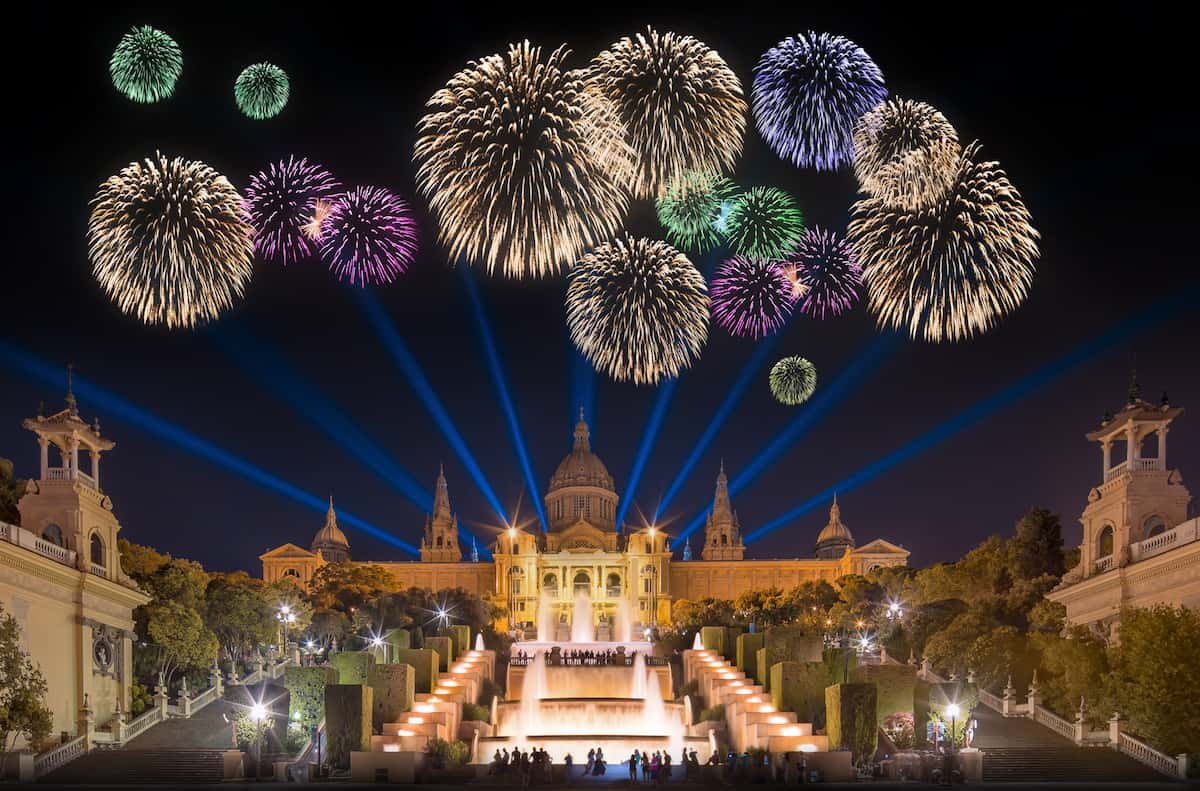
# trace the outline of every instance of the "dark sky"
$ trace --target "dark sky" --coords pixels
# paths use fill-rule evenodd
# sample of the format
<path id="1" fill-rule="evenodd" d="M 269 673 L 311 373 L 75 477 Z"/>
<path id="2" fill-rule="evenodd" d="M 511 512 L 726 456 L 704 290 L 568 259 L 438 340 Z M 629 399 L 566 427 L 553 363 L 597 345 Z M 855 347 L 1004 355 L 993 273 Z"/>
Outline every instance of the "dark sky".
<path id="1" fill-rule="evenodd" d="M 1042 235 L 1042 258 L 1027 304 L 985 336 L 958 345 L 904 342 L 734 499 L 745 533 L 752 531 L 1038 368 L 1195 282 L 1194 104 L 1177 87 L 1195 70 L 1187 31 L 1146 11 L 1125 16 L 991 5 L 986 22 L 971 14 L 897 3 L 845 12 L 793 4 L 724 5 L 724 11 L 615 9 L 608 4 L 564 4 L 545 14 L 525 5 L 495 4 L 482 14 L 463 5 L 423 4 L 394 19 L 351 5 L 189 4 L 174 9 L 160 3 L 134 8 L 44 6 L 28 24 L 12 29 L 10 66 L 9 124 L 28 141 L 10 149 L 5 200 L 10 231 L 0 303 L 4 340 L 59 366 L 72 359 L 84 377 L 318 496 L 326 496 L 408 542 L 419 542 L 423 512 L 264 382 L 270 366 L 251 374 L 236 364 L 212 333 L 146 328 L 113 308 L 92 280 L 83 242 L 89 199 L 104 177 L 155 151 L 207 161 L 243 189 L 250 174 L 289 154 L 317 159 L 348 184 L 378 184 L 414 196 L 413 131 L 425 100 L 465 62 L 525 37 L 548 48 L 567 42 L 578 65 L 612 41 L 650 25 L 697 36 L 717 49 L 747 85 L 758 54 L 784 37 L 810 28 L 848 35 L 875 57 L 893 94 L 929 101 L 946 113 L 964 141 L 979 139 L 1022 192 Z M 1200 409 L 1199 323 L 1194 290 L 1190 305 L 840 496 L 844 519 L 860 542 L 881 536 L 912 549 L 915 566 L 954 558 L 990 533 L 1005 532 L 1028 506 L 1043 503 L 1061 514 L 1073 542 L 1088 489 L 1099 481 L 1100 454 L 1082 435 L 1123 403 L 1134 356 L 1146 396 Z M 466 524 L 496 523 L 485 500 L 348 292 L 315 261 L 281 267 L 259 262 L 245 302 L 220 324 L 270 345 L 280 361 L 321 391 L 427 489 L 444 461 L 453 504 Z M 308 545 L 322 515 L 100 411 L 105 432 L 119 442 L 102 471 L 125 537 L 219 568 L 259 570 L 257 554 L 286 540 Z M 504 505 L 514 506 L 525 487 L 459 273 L 449 267 L 418 198 L 426 244 L 417 265 L 394 285 L 375 291 Z M 569 445 L 573 421 L 571 348 L 563 322 L 563 279 L 510 282 L 477 274 L 541 491 Z M 754 349 L 714 328 L 702 357 L 681 379 L 634 500 L 651 512 Z M 800 412 L 773 402 L 762 370 L 668 510 L 684 524 L 709 500 L 721 457 L 734 475 Z M 173 99 L 136 107 L 114 91 L 106 73 L 110 51 L 126 28 L 146 22 L 172 33 L 184 51 L 184 71 Z M 735 179 L 744 186 L 768 184 L 793 191 L 811 222 L 842 231 L 856 187 L 851 173 L 803 173 L 772 155 L 751 126 Z M 656 391 L 597 379 L 593 441 L 623 495 Z M 863 308 L 840 320 L 792 320 L 771 354 L 800 353 L 815 362 L 826 385 L 879 335 Z M 43 401 L 57 408 L 63 393 L 0 359 L 0 451 L 26 476 L 36 473 L 36 443 L 19 425 Z M 280 64 L 291 76 L 292 98 L 280 117 L 263 123 L 242 117 L 232 101 L 232 82 L 243 66 L 262 59 Z M 807 556 L 827 513 L 824 504 L 751 545 L 754 556 Z M 1187 414 L 1171 434 L 1171 466 L 1200 475 L 1200 417 Z M 392 546 L 347 529 L 357 559 L 404 557 Z M 639 202 L 627 222 L 635 233 L 660 236 L 649 202 Z"/>

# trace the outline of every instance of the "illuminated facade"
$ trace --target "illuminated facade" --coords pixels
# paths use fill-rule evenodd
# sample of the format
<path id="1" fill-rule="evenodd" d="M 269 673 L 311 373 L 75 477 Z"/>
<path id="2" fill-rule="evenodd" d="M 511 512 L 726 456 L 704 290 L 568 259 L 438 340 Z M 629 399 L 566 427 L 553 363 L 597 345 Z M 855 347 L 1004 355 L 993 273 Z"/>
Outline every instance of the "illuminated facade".
<path id="1" fill-rule="evenodd" d="M 859 548 L 843 522 L 836 501 L 831 508 L 829 523 L 819 534 L 814 558 L 765 560 L 747 559 L 736 512 L 732 508 L 724 466 L 719 473 L 699 560 L 675 560 L 668 546 L 668 535 L 655 527 L 616 529 L 619 498 L 612 475 L 591 448 L 589 427 L 581 416 L 575 428 L 573 447 L 550 479 L 544 500 L 548 531 L 543 535 L 511 527 L 497 536 L 491 562 L 463 561 L 444 474 L 438 474 L 433 511 L 427 518 L 418 562 L 369 561 L 390 571 L 400 587 L 446 588 L 459 586 L 479 595 L 489 595 L 512 615 L 514 622 L 530 626 L 539 622 L 539 607 L 553 607 L 555 621 L 571 620 L 577 593 L 587 592 L 596 624 L 611 623 L 623 608 L 641 625 L 669 622 L 672 603 L 679 599 L 732 598 L 744 590 L 769 587 L 789 588 L 809 580 L 834 580 L 848 573 L 864 573 L 877 566 L 906 565 L 909 551 L 879 538 Z M 290 543 L 261 555 L 265 581 L 291 575 L 306 586 L 317 568 L 331 560 L 330 552 L 349 554 L 349 545 L 337 527 L 332 505 L 325 525 L 308 550 Z M 341 537 L 336 545 L 328 543 L 330 535 Z"/>

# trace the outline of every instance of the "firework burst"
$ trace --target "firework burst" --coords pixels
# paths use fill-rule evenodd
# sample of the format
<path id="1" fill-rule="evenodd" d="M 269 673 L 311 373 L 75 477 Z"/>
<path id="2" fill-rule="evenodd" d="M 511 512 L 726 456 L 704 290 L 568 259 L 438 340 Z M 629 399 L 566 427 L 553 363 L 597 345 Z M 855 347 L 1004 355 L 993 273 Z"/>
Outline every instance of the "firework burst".
<path id="1" fill-rule="evenodd" d="M 798 296 L 782 264 L 773 260 L 735 256 L 723 262 L 714 275 L 711 286 L 712 315 L 715 322 L 733 335 L 759 339 L 776 332 L 790 317 Z"/>
<path id="2" fill-rule="evenodd" d="M 688 171 L 719 172 L 732 169 L 742 149 L 747 105 L 739 79 L 717 52 L 695 38 L 647 29 L 646 34 L 623 38 L 593 59 L 589 69 L 589 82 L 611 101 L 626 128 L 640 163 L 632 186 L 635 197 L 656 198 L 668 184 Z"/>
<path id="3" fill-rule="evenodd" d="M 414 154 L 420 188 L 428 198 L 438 223 L 440 241 L 447 246 L 452 260 L 462 256 L 513 277 L 550 275 L 577 259 L 585 250 L 611 237 L 621 228 L 629 200 L 628 191 L 634 172 L 634 153 L 625 140 L 625 130 L 608 101 L 585 85 L 582 73 L 565 69 L 568 50 L 561 47 L 543 60 L 540 49 L 526 43 L 510 46 L 507 56 L 498 54 L 470 63 L 428 101 L 429 112 L 420 120 Z"/>
<path id="4" fill-rule="evenodd" d="M 803 231 L 803 215 L 793 198 L 782 190 L 771 187 L 754 187 L 731 201 L 728 212 L 721 220 L 726 238 L 735 251 L 742 254 L 762 258 L 782 258 L 790 252 Z"/>
<path id="5" fill-rule="evenodd" d="M 242 198 L 229 181 L 206 164 L 181 158 L 170 159 L 161 154 L 131 164 L 102 183 L 93 200 L 88 227 L 88 253 L 96 280 L 122 311 L 148 324 L 165 324 L 169 327 L 192 327 L 214 319 L 242 295 L 252 272 L 252 229 L 246 217 Z"/>
<path id="6" fill-rule="evenodd" d="M 658 218 L 667 232 L 668 239 L 673 245 L 700 253 L 706 252 L 720 243 L 719 228 L 723 212 L 737 193 L 737 188 L 732 181 L 718 174 L 690 171 L 670 182 L 656 202 Z"/>
<path id="7" fill-rule="evenodd" d="M 950 188 L 936 204 L 915 212 L 904 211 L 872 198 L 855 203 L 847 237 L 859 256 L 868 293 L 868 305 L 881 327 L 907 331 L 911 337 L 936 342 L 944 340 L 958 341 L 985 331 L 1023 302 L 1033 279 L 1039 233 L 1031 226 L 1031 218 L 1019 194 L 997 162 L 974 162 L 979 146 L 975 143 L 963 150 Z"/>
<path id="8" fill-rule="evenodd" d="M 772 368 L 769 374 L 769 383 L 772 394 L 782 404 L 794 406 L 804 403 L 814 392 L 817 381 L 817 373 L 814 365 L 806 359 L 798 356 L 791 356 L 780 359 Z"/>
<path id="9" fill-rule="evenodd" d="M 342 187 L 331 174 L 319 165 L 290 158 L 279 162 L 251 177 L 246 192 L 246 206 L 255 234 L 255 246 L 263 257 L 270 260 L 279 259 L 284 265 L 313 255 L 318 247 L 312 243 L 320 238 L 321 206 L 327 212 L 330 201 Z"/>
<path id="10" fill-rule="evenodd" d="M 665 242 L 624 236 L 585 255 L 570 271 L 566 298 L 567 322 L 574 344 L 596 369 L 619 381 L 632 381 L 636 384 L 656 384 L 664 378 L 675 377 L 697 358 L 707 338 L 709 307 L 704 278 L 684 255 Z"/>
<path id="11" fill-rule="evenodd" d="M 250 65 L 244 69 L 235 81 L 234 92 L 237 105 L 244 114 L 252 119 L 261 120 L 273 117 L 282 111 L 289 98 L 289 80 L 284 70 L 273 64 L 265 62 Z"/>
<path id="12" fill-rule="evenodd" d="M 172 95 L 176 83 L 182 71 L 183 61 L 179 46 L 169 35 L 149 26 L 134 27 L 120 39 L 110 60 L 110 75 L 115 88 L 131 100 L 143 103 L 154 102 Z"/>
<path id="13" fill-rule="evenodd" d="M 945 194 L 955 178 L 961 151 L 956 130 L 939 111 L 926 103 L 892 98 L 864 114 L 855 128 L 853 142 L 855 172 L 863 191 L 885 203 L 909 210 L 916 210 L 932 204 Z"/>
<path id="14" fill-rule="evenodd" d="M 417 225 L 409 206 L 403 199 L 383 188 L 367 186 L 353 189 L 332 202 L 321 226 L 321 257 L 339 279 L 358 286 L 392 283 L 413 262 L 417 251 Z"/>
<path id="15" fill-rule="evenodd" d="M 756 124 L 762 136 L 778 155 L 800 167 L 811 167 L 821 170 L 835 170 L 852 157 L 852 135 L 856 121 L 866 112 L 884 100 L 887 94 L 882 73 L 865 51 L 844 37 L 812 31 L 783 40 L 763 55 L 756 66 L 752 94 Z"/>
<path id="16" fill-rule="evenodd" d="M 804 231 L 786 263 L 801 298 L 797 307 L 801 313 L 820 319 L 840 315 L 848 310 L 857 302 L 862 282 L 862 271 L 853 247 L 846 240 L 831 232 L 815 227 Z"/>

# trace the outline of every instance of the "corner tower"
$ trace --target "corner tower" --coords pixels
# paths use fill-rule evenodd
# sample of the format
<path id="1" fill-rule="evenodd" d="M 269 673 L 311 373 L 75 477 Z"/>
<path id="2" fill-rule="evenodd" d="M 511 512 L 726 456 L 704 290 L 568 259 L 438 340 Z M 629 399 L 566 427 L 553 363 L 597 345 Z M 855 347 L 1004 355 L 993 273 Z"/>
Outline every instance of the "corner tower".
<path id="1" fill-rule="evenodd" d="M 457 520 L 451 509 L 448 494 L 448 488 L 443 469 L 440 468 L 435 487 L 433 512 L 428 515 L 420 549 L 420 557 L 422 561 L 448 562 L 458 562 L 463 559 L 458 542 Z"/>
<path id="2" fill-rule="evenodd" d="M 1187 520 L 1187 511 L 1191 498 L 1178 471 L 1168 469 L 1166 454 L 1166 437 L 1171 423 L 1185 411 L 1170 405 L 1165 392 L 1158 406 L 1143 400 L 1135 378 L 1131 385 L 1127 404 L 1115 416 L 1106 415 L 1099 428 L 1087 434 L 1087 438 L 1099 444 L 1102 452 L 1102 481 L 1089 492 L 1087 504 L 1080 517 L 1083 530 L 1080 571 L 1085 578 L 1126 564 L 1131 561 L 1131 546 L 1171 529 Z"/>
<path id="3" fill-rule="evenodd" d="M 712 509 L 706 520 L 705 541 L 701 554 L 702 560 L 744 560 L 744 546 L 740 533 L 740 528 L 736 512 L 733 511 L 728 490 L 728 482 L 722 461 L 716 484 Z"/>

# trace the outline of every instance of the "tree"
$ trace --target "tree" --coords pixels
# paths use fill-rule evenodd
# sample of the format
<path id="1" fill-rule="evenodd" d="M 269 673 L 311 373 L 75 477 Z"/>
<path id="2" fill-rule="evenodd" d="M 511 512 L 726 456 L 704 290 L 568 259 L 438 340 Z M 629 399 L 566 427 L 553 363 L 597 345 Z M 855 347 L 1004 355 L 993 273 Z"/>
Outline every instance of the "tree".
<path id="1" fill-rule="evenodd" d="M 947 626 L 930 637 L 924 647 L 924 655 L 936 669 L 964 676 L 968 668 L 968 651 L 979 638 L 992 629 L 992 623 L 989 618 L 976 610 L 970 610 L 955 617 Z"/>
<path id="2" fill-rule="evenodd" d="M 123 538 L 118 538 L 118 548 L 122 569 L 125 574 L 140 584 L 150 578 L 151 575 L 171 559 L 169 555 L 160 553 L 149 547 L 133 543 Z"/>
<path id="3" fill-rule="evenodd" d="M 684 599 L 676 600 L 672 609 L 672 621 L 678 628 L 695 628 L 703 626 L 732 626 L 736 621 L 733 602 L 728 600 L 707 597 L 698 601 L 692 601 Z"/>
<path id="4" fill-rule="evenodd" d="M 1191 608 L 1160 605 L 1146 609 L 1129 609 L 1122 612 L 1118 644 L 1110 649 L 1109 658 L 1111 669 L 1106 681 L 1116 710 L 1127 719 L 1130 729 L 1157 749 L 1172 755 L 1200 751 L 1200 611 Z"/>
<path id="5" fill-rule="evenodd" d="M 168 686 L 178 671 L 203 670 L 210 666 L 217 656 L 219 645 L 216 635 L 206 627 L 203 620 L 197 611 L 174 600 L 152 602 L 140 608 L 145 621 L 145 632 L 157 651 L 156 671 L 164 676 Z"/>
<path id="6" fill-rule="evenodd" d="M 1030 638 L 1031 644 L 1039 654 L 1039 683 L 1045 705 L 1061 716 L 1069 718 L 1078 708 L 1081 698 L 1089 700 L 1088 711 L 1098 719 L 1106 719 L 1111 712 L 1098 698 L 1104 687 L 1103 681 L 1109 669 L 1105 643 L 1084 627 L 1076 626 L 1060 636 L 1060 630 L 1034 632 Z M 1039 608 L 1031 619 L 1038 623 L 1053 624 L 1058 614 L 1050 608 Z"/>
<path id="7" fill-rule="evenodd" d="M 1048 509 L 1041 507 L 1033 507 L 1017 522 L 1015 536 L 1012 540 L 1012 572 L 1017 578 L 1031 579 L 1047 574 L 1060 578 L 1065 570 L 1062 530 L 1059 517 Z"/>
<path id="8" fill-rule="evenodd" d="M 250 579 L 243 571 L 232 574 L 214 575 L 208 584 L 205 593 L 204 621 L 210 631 L 216 635 L 225 658 L 233 664 L 241 661 L 258 646 L 275 642 L 278 624 L 275 614 L 263 594 L 261 581 Z"/>
<path id="9" fill-rule="evenodd" d="M 17 504 L 25 492 L 27 483 L 28 482 L 14 478 L 14 466 L 12 461 L 4 458 L 0 458 L 0 522 L 5 522 L 15 525 L 20 525 L 20 514 Z"/>
<path id="10" fill-rule="evenodd" d="M 359 609 L 373 602 L 382 595 L 396 590 L 396 579 L 381 566 L 341 561 L 322 565 L 314 574 L 310 583 L 311 598 L 318 607 L 338 609 L 347 613 L 354 609 Z"/>
<path id="11" fill-rule="evenodd" d="M 139 585 L 157 601 L 171 601 L 198 612 L 204 610 L 204 596 L 210 577 L 197 562 L 170 557 L 166 562 L 153 572 Z"/>
<path id="12" fill-rule="evenodd" d="M 352 627 L 350 619 L 344 614 L 338 611 L 330 609 L 317 609 L 313 614 L 310 630 L 315 640 L 327 649 L 335 639 L 344 645 Z"/>
<path id="13" fill-rule="evenodd" d="M 15 748 L 17 740 L 23 737 L 28 745 L 35 748 L 48 737 L 53 726 L 53 715 L 43 702 L 47 691 L 47 685 L 40 669 L 34 665 L 28 654 L 20 645 L 20 626 L 12 615 L 5 612 L 0 604 L 0 751 L 7 753 Z M 0 777 L 5 773 L 0 764 Z"/>
<path id="14" fill-rule="evenodd" d="M 997 688 L 1005 683 L 1010 674 L 1017 676 L 1018 683 L 1024 682 L 1026 677 L 1030 672 L 1027 668 L 1027 657 L 1028 649 L 1025 635 L 1014 626 L 1004 625 L 992 629 L 976 638 L 966 651 L 966 662 L 968 669 L 974 671 L 977 683 L 983 688 Z"/>

